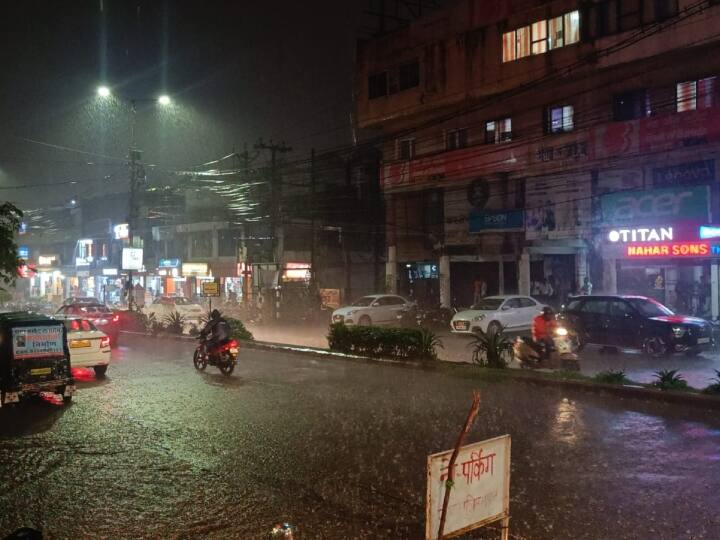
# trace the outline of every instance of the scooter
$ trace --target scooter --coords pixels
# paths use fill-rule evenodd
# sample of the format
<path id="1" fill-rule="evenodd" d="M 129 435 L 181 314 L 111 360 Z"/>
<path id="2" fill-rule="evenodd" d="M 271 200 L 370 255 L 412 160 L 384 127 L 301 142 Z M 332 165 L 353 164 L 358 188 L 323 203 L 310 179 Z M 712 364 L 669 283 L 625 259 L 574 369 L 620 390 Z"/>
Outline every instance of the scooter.
<path id="1" fill-rule="evenodd" d="M 239 352 L 239 344 L 237 340 L 233 339 L 228 340 L 208 351 L 204 343 L 206 337 L 202 336 L 198 338 L 201 342 L 194 352 L 193 361 L 195 368 L 199 371 L 204 371 L 208 365 L 215 366 L 219 368 L 222 374 L 228 376 L 232 374 L 236 365 Z"/>
<path id="2" fill-rule="evenodd" d="M 518 336 L 513 345 L 514 358 L 519 362 L 521 367 L 526 369 L 547 368 L 561 369 L 571 371 L 579 371 L 580 367 L 577 353 L 578 349 L 578 343 L 577 336 L 565 326 L 558 326 L 554 329 L 552 350 L 543 354 L 543 346 L 537 343 L 530 338 Z"/>

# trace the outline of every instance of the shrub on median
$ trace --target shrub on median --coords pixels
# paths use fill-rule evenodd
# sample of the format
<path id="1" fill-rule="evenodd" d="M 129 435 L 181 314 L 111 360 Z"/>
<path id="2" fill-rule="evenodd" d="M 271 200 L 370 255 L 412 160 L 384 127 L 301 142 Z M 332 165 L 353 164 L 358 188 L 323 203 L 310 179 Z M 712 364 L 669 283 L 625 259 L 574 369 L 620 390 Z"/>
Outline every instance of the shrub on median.
<path id="1" fill-rule="evenodd" d="M 232 338 L 242 340 L 253 340 L 254 338 L 252 334 L 244 325 L 240 319 L 232 318 L 226 318 L 227 322 L 230 327 L 231 335 Z"/>
<path id="2" fill-rule="evenodd" d="M 327 338 L 330 350 L 351 354 L 355 354 L 364 356 L 392 358 L 397 359 L 435 360 L 437 356 L 436 349 L 443 346 L 441 342 L 430 330 L 422 329 L 390 328 L 371 326 L 364 327 L 356 326 L 349 327 L 341 323 L 331 324 Z"/>

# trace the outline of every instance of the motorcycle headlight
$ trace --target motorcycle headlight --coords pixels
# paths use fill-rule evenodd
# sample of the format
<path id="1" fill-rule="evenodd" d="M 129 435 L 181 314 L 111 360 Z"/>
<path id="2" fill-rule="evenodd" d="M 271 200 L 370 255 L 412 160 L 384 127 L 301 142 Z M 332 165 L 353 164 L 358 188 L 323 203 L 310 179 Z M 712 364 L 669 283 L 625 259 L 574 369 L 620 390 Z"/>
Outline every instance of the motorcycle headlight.
<path id="1" fill-rule="evenodd" d="M 684 327 L 680 326 L 675 326 L 673 327 L 672 328 L 672 332 L 674 336 L 674 337 L 679 338 L 683 337 L 686 333 L 686 329 Z"/>
<path id="2" fill-rule="evenodd" d="M 557 336 L 561 336 L 563 337 L 568 335 L 568 331 L 567 328 L 563 327 L 558 327 L 555 329 L 555 333 Z"/>
<path id="3" fill-rule="evenodd" d="M 484 319 L 485 317 L 484 313 L 479 315 L 473 318 L 473 321 L 480 321 Z"/>

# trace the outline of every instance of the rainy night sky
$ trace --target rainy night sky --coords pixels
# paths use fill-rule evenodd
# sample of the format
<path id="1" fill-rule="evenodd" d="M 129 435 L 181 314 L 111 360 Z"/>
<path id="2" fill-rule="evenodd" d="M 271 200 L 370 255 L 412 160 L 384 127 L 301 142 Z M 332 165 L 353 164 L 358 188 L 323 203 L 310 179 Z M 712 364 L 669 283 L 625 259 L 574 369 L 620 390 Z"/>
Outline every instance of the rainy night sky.
<path id="1" fill-rule="evenodd" d="M 3 67 L 0 84 L 0 187 L 79 181 L 74 187 L 61 183 L 58 189 L 1 190 L 2 198 L 25 204 L 54 203 L 76 195 L 127 190 L 125 158 L 131 138 L 129 99 L 149 100 L 138 102 L 135 129 L 137 146 L 145 152 L 145 161 L 156 166 L 152 181 L 161 182 L 163 175 L 217 158 L 260 138 L 286 141 L 296 149 L 293 157 L 304 159 L 312 146 L 323 148 L 350 143 L 349 112 L 352 108 L 353 60 L 357 24 L 366 1 L 318 0 L 311 2 L 85 0 L 25 1 L 4 5 L 0 26 L 0 62 Z M 118 99 L 100 103 L 94 90 L 105 81 Z M 150 101 L 164 91 L 173 97 L 173 106 L 163 111 Z M 72 148 L 65 151 L 50 145 Z"/>

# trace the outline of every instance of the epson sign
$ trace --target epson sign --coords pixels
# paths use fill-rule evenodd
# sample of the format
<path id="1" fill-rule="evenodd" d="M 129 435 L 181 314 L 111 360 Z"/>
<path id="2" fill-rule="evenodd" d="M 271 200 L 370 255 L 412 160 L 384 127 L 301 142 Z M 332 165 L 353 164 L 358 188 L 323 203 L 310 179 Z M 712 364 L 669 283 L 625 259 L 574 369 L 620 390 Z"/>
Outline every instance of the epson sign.
<path id="1" fill-rule="evenodd" d="M 642 242 L 653 242 L 670 241 L 674 240 L 672 227 L 662 227 L 658 228 L 638 228 L 616 229 L 609 231 L 608 236 L 608 240 L 613 243 Z"/>

